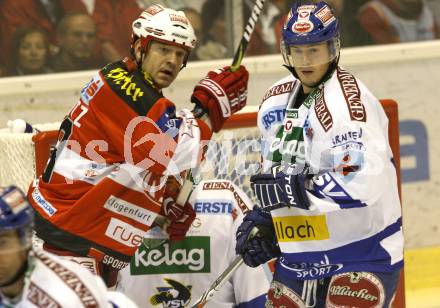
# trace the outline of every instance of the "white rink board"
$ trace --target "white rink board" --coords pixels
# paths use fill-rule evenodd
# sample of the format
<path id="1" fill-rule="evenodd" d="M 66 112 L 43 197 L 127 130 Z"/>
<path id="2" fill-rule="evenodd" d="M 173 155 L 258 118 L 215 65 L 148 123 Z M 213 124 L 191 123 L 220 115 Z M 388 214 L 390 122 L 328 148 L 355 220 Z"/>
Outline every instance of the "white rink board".
<path id="1" fill-rule="evenodd" d="M 379 99 L 390 98 L 396 100 L 399 104 L 401 126 L 406 134 L 401 136 L 401 142 L 403 146 L 402 167 L 407 176 L 403 186 L 404 223 L 407 248 L 413 248 L 440 245 L 440 164 L 436 159 L 440 152 L 440 122 L 437 118 L 440 114 L 440 41 L 359 48 L 342 49 L 341 64 L 361 79 Z M 32 123 L 39 123 L 60 121 L 71 106 L 75 104 L 81 88 L 96 71 L 85 71 L 72 73 L 6 78 L 0 79 L 0 127 L 3 127 L 8 119 L 23 118 Z M 281 66 L 281 56 L 246 57 L 244 61 L 251 73 L 249 89 L 249 105 L 258 105 L 266 89 L 275 81 L 289 72 Z M 182 71 L 174 85 L 165 91 L 165 95 L 182 107 L 190 107 L 189 100 L 194 84 L 205 75 L 208 70 L 227 65 L 231 59 L 207 62 L 189 63 L 188 68 Z M 423 136 L 426 130 L 427 137 Z"/>

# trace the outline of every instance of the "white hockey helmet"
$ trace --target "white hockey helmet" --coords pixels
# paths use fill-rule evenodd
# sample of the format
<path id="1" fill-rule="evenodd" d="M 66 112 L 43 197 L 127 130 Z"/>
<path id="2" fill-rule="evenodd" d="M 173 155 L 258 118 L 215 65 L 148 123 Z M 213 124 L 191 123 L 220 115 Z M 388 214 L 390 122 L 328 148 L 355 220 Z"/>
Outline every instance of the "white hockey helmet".
<path id="1" fill-rule="evenodd" d="M 146 54 L 149 43 L 153 40 L 177 46 L 182 47 L 188 51 L 188 53 L 195 47 L 197 40 L 192 26 L 183 11 L 178 11 L 164 7 L 161 5 L 157 4 L 149 7 L 141 13 L 141 14 L 137 19 L 133 21 L 132 26 L 131 49 L 134 55 L 134 43 L 139 39 L 141 39 L 142 52 Z"/>

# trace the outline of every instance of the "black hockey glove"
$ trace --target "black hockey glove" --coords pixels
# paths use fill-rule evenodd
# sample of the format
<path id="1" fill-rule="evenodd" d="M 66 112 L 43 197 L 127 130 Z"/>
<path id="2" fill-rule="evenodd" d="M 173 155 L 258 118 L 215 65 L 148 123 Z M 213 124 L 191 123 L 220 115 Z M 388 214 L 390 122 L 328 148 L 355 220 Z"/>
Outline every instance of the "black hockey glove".
<path id="1" fill-rule="evenodd" d="M 242 255 L 245 264 L 251 267 L 256 267 L 267 262 L 268 261 L 279 256 L 281 252 L 278 245 L 272 221 L 271 215 L 255 205 L 254 209 L 247 213 L 238 229 L 236 233 L 236 253 Z M 259 232 L 253 237 L 250 236 L 254 227 L 258 227 Z"/>
<path id="2" fill-rule="evenodd" d="M 306 168 L 297 174 L 287 174 L 281 171 L 275 174 L 277 175 L 267 174 L 259 174 L 251 176 L 250 181 L 252 187 L 261 207 L 267 211 L 286 205 L 304 209 L 308 209 L 310 205 L 306 194 L 305 183 L 309 176 Z"/>

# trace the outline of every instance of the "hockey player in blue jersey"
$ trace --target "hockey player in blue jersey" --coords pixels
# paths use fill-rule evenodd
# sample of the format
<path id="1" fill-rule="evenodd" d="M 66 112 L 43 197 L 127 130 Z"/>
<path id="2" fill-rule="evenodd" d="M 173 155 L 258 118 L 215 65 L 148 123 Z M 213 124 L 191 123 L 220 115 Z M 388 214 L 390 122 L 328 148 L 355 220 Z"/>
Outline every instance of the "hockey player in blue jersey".
<path id="1" fill-rule="evenodd" d="M 273 258 L 278 258 L 273 279 L 265 307 L 389 307 L 393 299 L 403 262 L 403 238 L 396 172 L 388 139 L 388 119 L 379 102 L 360 80 L 338 65 L 340 46 L 338 22 L 331 8 L 324 1 L 319 3 L 293 6 L 282 29 L 282 55 L 290 74 L 277 82 L 267 91 L 258 114 L 258 123 L 262 136 L 263 171 L 250 179 L 260 205 L 247 214 L 237 232 L 236 252 L 242 255 L 247 265 L 255 267 Z M 264 230 L 263 235 L 247 240 L 254 225 Z M 267 122 L 267 115 L 275 112 L 284 116 L 277 120 Z"/>

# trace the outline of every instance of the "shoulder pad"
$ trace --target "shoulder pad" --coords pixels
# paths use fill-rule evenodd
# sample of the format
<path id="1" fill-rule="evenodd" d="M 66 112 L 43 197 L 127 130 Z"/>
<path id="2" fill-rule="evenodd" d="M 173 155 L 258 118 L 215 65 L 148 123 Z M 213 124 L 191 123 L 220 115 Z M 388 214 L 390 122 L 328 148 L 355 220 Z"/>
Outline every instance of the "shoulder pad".
<path id="1" fill-rule="evenodd" d="M 271 97 L 284 94 L 292 91 L 294 84 L 296 80 L 290 73 L 289 75 L 279 80 L 272 85 L 266 92 L 262 100 L 261 104 L 262 104 L 268 99 Z"/>
<path id="2" fill-rule="evenodd" d="M 151 80 L 152 79 L 145 78 L 139 70 L 129 72 L 122 61 L 120 61 L 108 65 L 101 70 L 101 74 L 106 82 L 112 90 L 115 93 L 137 113 L 142 116 L 145 116 L 152 106 L 163 96 L 155 87 Z"/>

